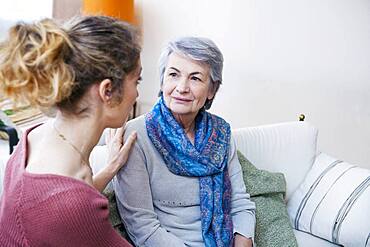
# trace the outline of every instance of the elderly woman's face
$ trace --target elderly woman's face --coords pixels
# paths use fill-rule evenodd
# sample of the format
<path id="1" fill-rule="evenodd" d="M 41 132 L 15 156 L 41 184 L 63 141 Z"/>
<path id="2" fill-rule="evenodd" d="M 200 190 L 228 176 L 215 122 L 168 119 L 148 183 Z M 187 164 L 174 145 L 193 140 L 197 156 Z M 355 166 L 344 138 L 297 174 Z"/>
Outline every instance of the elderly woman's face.
<path id="1" fill-rule="evenodd" d="M 198 112 L 204 105 L 207 98 L 212 99 L 214 95 L 214 92 L 212 84 L 210 80 L 210 70 L 208 65 L 185 57 L 172 52 L 169 57 L 167 65 L 165 70 L 162 88 L 165 104 L 174 114 L 189 115 L 194 115 L 194 118 Z"/>

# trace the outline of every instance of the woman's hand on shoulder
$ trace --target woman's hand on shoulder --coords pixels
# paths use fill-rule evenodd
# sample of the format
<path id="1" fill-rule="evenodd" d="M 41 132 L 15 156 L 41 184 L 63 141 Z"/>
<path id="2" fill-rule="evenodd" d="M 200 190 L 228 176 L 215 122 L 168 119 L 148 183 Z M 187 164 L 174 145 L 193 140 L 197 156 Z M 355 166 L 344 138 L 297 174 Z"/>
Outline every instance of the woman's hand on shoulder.
<path id="1" fill-rule="evenodd" d="M 123 142 L 124 127 L 117 129 L 110 129 L 106 136 L 106 142 L 108 150 L 108 156 L 107 165 L 104 169 L 100 170 L 97 174 L 93 176 L 93 186 L 98 190 L 102 192 L 105 188 L 109 182 L 117 173 L 121 167 L 125 164 L 128 159 L 129 153 L 132 147 L 135 142 L 137 136 L 136 132 L 131 133 L 125 142 Z"/>
<path id="2" fill-rule="evenodd" d="M 252 247 L 253 245 L 252 239 L 251 238 L 247 238 L 242 235 L 241 235 L 237 233 L 235 233 L 234 240 L 234 247 Z"/>
<path id="3" fill-rule="evenodd" d="M 125 164 L 128 159 L 130 151 L 137 138 L 137 133 L 135 132 L 131 133 L 128 137 L 124 143 L 123 137 L 124 133 L 124 127 L 116 129 L 110 129 L 106 136 L 106 142 L 108 149 L 108 166 L 113 168 L 116 174 L 121 167 Z"/>

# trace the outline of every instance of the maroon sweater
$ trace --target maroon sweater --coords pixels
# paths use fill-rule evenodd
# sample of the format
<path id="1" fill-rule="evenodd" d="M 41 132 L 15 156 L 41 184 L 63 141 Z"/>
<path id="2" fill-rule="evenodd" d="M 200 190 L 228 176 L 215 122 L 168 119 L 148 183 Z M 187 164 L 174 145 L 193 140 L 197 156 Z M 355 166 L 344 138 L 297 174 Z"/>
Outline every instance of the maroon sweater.
<path id="1" fill-rule="evenodd" d="M 4 190 L 0 202 L 0 246 L 79 246 L 122 246 L 127 247 L 131 245 L 116 232 L 109 222 L 108 200 L 95 189 L 84 182 L 73 178 L 50 174 L 32 174 L 25 170 L 27 155 L 27 134 L 32 130 L 28 130 L 25 134 L 8 162 L 4 179 Z"/>

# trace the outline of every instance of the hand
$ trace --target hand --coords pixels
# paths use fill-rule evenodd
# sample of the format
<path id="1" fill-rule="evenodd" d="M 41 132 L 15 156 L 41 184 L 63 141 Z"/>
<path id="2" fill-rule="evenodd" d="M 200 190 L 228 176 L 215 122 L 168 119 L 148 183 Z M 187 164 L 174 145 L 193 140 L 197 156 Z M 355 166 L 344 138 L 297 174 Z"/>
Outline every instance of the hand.
<path id="1" fill-rule="evenodd" d="M 234 247 L 251 247 L 253 246 L 253 242 L 252 242 L 251 238 L 247 238 L 237 233 L 236 233 L 234 237 Z"/>
<path id="2" fill-rule="evenodd" d="M 108 166 L 112 167 L 113 168 L 115 173 L 125 164 L 128 158 L 131 148 L 135 142 L 136 141 L 137 133 L 135 132 L 131 133 L 125 142 L 123 144 L 124 127 L 122 127 L 118 129 L 110 129 L 105 138 L 108 149 Z"/>

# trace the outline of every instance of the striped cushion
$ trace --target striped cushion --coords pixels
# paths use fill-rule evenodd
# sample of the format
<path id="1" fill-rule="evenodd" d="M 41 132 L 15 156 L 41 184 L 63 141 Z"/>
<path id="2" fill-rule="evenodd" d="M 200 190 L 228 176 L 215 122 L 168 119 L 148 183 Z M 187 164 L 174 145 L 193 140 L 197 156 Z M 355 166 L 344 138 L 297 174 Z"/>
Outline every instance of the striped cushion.
<path id="1" fill-rule="evenodd" d="M 364 169 L 333 158 L 325 154 L 321 153 L 317 157 L 313 166 L 300 186 L 294 193 L 288 202 L 288 212 L 295 229 L 307 232 L 337 244 L 343 245 L 347 247 L 355 246 L 357 247 L 361 246 L 366 247 L 370 246 L 370 170 Z"/>

